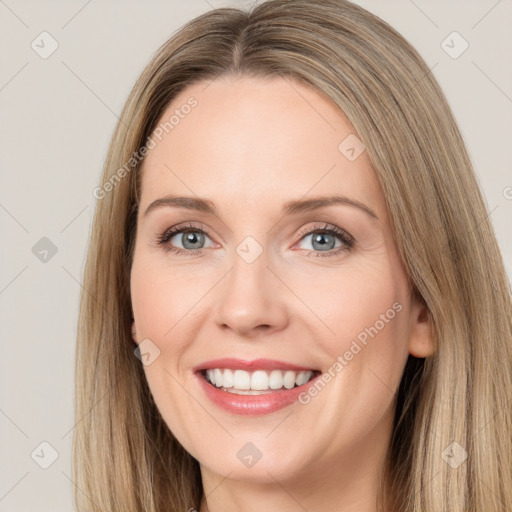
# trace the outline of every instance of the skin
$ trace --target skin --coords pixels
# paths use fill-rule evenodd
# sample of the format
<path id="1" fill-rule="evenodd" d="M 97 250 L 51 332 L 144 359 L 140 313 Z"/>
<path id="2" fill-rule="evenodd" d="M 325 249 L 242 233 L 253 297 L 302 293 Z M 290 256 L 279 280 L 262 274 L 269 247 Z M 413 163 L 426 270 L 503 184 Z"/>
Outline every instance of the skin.
<path id="1" fill-rule="evenodd" d="M 200 512 L 323 510 L 341 512 L 374 512 L 378 480 L 391 434 L 396 392 L 409 353 L 424 358 L 433 352 L 432 336 L 424 305 L 411 298 L 410 288 L 393 239 L 383 193 L 366 151 L 351 162 L 337 147 L 354 129 L 346 117 L 330 100 L 308 86 L 278 78 L 228 77 L 187 87 L 169 106 L 162 118 L 166 120 L 193 95 L 199 103 L 145 158 L 134 257 L 131 273 L 131 295 L 138 342 L 148 338 L 160 349 L 160 356 L 143 369 L 163 419 L 186 450 L 199 461 L 208 506 L 203 499 Z M 202 361 L 225 357 L 278 359 L 327 371 L 364 329 L 372 326 L 396 302 L 403 307 L 307 405 L 296 403 L 271 414 L 253 417 L 230 414 L 208 401 L 191 370 Z M 170 227 L 190 223 L 206 233 L 202 252 L 193 255 L 168 252 L 154 240 Z M 371 208 L 379 220 L 351 205 L 331 205 L 294 215 L 282 216 L 281 207 L 288 200 L 335 195 L 343 195 Z M 143 215 L 150 203 L 169 194 L 206 198 L 214 202 L 220 216 L 165 205 Z M 313 236 L 299 233 L 325 227 L 325 222 L 348 232 L 356 241 L 354 246 L 335 253 L 344 242 L 328 240 L 330 257 L 313 243 Z M 263 248 L 263 253 L 249 265 L 235 249 L 249 235 Z M 237 452 L 250 441 L 262 452 L 262 458 L 249 469 L 238 459 Z M 178 233 L 169 243 L 186 251 L 184 237 Z"/>

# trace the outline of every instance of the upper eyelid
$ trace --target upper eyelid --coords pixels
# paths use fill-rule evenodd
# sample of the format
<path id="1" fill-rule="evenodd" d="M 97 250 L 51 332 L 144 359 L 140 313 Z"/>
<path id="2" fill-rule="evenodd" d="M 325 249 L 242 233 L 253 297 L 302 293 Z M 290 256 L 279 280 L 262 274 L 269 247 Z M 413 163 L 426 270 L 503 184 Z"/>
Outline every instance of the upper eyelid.
<path id="1" fill-rule="evenodd" d="M 325 230 L 339 230 L 349 235 L 349 233 L 345 230 L 327 222 L 323 222 L 321 226 L 314 226 L 309 228 L 305 228 L 298 232 L 296 236 L 304 236 L 310 234 L 313 232 Z M 177 234 L 186 231 L 200 231 L 208 235 L 209 228 L 205 228 L 201 225 L 190 225 L 191 223 L 187 225 L 183 225 L 183 226 L 179 224 L 170 228 L 164 229 L 163 234 L 173 231 Z"/>
<path id="2" fill-rule="evenodd" d="M 209 232 L 214 230 L 213 229 L 199 221 L 190 221 L 182 225 L 181 223 L 174 226 L 170 228 L 165 229 L 162 234 L 164 234 L 170 231 L 175 231 L 174 236 L 180 234 L 184 231 L 201 231 L 206 235 L 211 238 Z M 219 238 L 225 243 L 227 242 L 222 235 L 219 235 Z"/>
<path id="3" fill-rule="evenodd" d="M 350 239 L 354 240 L 354 238 L 348 231 L 333 224 L 327 222 L 323 222 L 321 226 L 320 225 L 306 228 L 297 233 L 297 236 L 303 237 L 313 233 L 313 232 L 332 231 L 338 234 L 338 231 L 346 235 Z"/>

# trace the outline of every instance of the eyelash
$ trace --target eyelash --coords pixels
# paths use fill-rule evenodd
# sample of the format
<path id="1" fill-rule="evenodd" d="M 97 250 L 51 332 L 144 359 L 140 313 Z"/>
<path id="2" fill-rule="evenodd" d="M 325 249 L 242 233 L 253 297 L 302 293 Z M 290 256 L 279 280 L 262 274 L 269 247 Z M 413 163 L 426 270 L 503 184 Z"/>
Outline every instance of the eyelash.
<path id="1" fill-rule="evenodd" d="M 316 256 L 325 257 L 333 256 L 345 251 L 351 250 L 355 243 L 354 238 L 345 231 L 332 225 L 326 224 L 322 227 L 318 226 L 301 231 L 298 235 L 300 240 L 306 236 L 313 234 L 327 234 L 332 235 L 339 239 L 344 245 L 336 249 L 332 249 L 328 251 L 308 251 Z M 156 242 L 158 246 L 162 246 L 166 252 L 181 254 L 194 255 L 199 253 L 204 249 L 182 249 L 171 246 L 168 242 L 177 234 L 192 232 L 198 232 L 208 236 L 207 232 L 191 224 L 187 226 L 179 226 L 173 227 L 165 231 L 161 234 L 157 236 Z"/>

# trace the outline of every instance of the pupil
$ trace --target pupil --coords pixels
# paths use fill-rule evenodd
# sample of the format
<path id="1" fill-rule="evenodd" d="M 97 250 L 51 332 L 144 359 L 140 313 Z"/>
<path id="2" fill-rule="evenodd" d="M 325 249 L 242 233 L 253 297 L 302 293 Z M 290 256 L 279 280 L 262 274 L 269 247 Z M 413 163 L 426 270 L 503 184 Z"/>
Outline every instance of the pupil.
<path id="1" fill-rule="evenodd" d="M 184 234 L 184 242 L 183 244 L 185 248 L 194 249 L 198 248 L 193 245 L 195 244 L 200 244 L 204 235 L 202 234 L 197 233 L 193 232 L 189 232 L 189 233 Z M 192 247 L 191 247 L 187 245 L 188 243 L 192 244 Z"/>
<path id="2" fill-rule="evenodd" d="M 319 247 L 315 247 L 315 243 L 319 243 L 320 245 L 320 249 L 323 250 L 328 250 L 333 248 L 335 246 L 329 247 L 325 247 L 330 243 L 325 241 L 325 238 L 331 238 L 331 245 L 334 240 L 332 236 L 328 234 L 324 233 L 322 234 L 317 234 L 313 239 L 313 246 L 315 249 Z"/>

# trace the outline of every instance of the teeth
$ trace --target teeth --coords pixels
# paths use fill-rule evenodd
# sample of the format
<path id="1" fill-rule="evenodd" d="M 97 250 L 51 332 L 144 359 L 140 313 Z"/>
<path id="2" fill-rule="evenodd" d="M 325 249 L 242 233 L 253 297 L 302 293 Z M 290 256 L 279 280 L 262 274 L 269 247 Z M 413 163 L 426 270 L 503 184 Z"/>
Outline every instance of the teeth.
<path id="1" fill-rule="evenodd" d="M 238 394 L 258 394 L 263 391 L 279 390 L 283 388 L 290 389 L 296 386 L 301 386 L 308 382 L 313 377 L 314 371 L 301 371 L 297 372 L 289 370 L 273 370 L 270 372 L 263 370 L 257 370 L 251 373 L 243 370 L 219 369 L 206 369 L 206 378 L 210 383 L 219 388 L 224 388 L 228 391 L 233 392 L 241 392 Z"/>
<path id="2" fill-rule="evenodd" d="M 279 370 L 273 370 L 270 375 L 269 380 L 269 385 L 270 389 L 281 389 L 283 386 L 283 376 L 281 371 Z"/>
<path id="3" fill-rule="evenodd" d="M 216 383 L 218 382 L 219 384 L 223 382 L 223 375 L 220 369 L 215 369 L 214 372 L 214 378 Z"/>
<path id="4" fill-rule="evenodd" d="M 223 387 L 229 388 L 234 386 L 234 375 L 232 371 L 233 370 L 227 369 L 223 371 L 222 382 Z"/>
<path id="5" fill-rule="evenodd" d="M 286 372 L 283 379 L 284 385 L 287 389 L 292 389 L 295 385 L 296 377 L 296 373 L 293 371 L 286 371 Z"/>
<path id="6" fill-rule="evenodd" d="M 234 372 L 233 387 L 240 390 L 247 390 L 251 389 L 251 377 L 249 373 L 242 370 L 237 370 Z M 223 381 L 223 377 L 221 375 L 221 379 L 216 379 L 216 385 L 219 387 L 224 387 Z"/>
<path id="7" fill-rule="evenodd" d="M 303 385 L 304 384 L 309 380 L 308 377 L 307 372 L 300 372 L 297 376 L 296 381 L 296 385 L 299 386 Z"/>
<path id="8" fill-rule="evenodd" d="M 250 389 L 255 390 L 264 390 L 268 389 L 269 378 L 266 372 L 259 370 L 260 371 L 255 371 L 252 375 L 250 379 Z"/>

